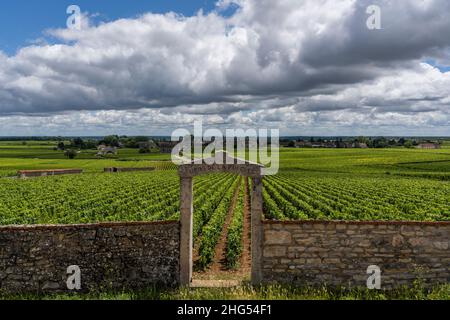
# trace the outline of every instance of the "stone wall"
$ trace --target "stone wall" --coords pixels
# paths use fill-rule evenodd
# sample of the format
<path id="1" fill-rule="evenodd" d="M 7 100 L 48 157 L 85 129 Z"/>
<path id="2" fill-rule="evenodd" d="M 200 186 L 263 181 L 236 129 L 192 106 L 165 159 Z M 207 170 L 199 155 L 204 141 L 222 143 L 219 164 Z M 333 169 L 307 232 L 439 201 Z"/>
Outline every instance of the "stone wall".
<path id="1" fill-rule="evenodd" d="M 85 291 L 114 288 L 139 289 L 155 284 L 167 286 L 173 286 L 179 284 L 180 228 L 179 222 L 165 222 L 161 223 L 116 223 L 81 225 L 49 226 L 14 226 L 0 227 L 0 291 L 12 292 L 67 291 L 68 267 L 72 265 L 80 266 L 81 273 L 81 289 Z"/>
<path id="2" fill-rule="evenodd" d="M 110 168 L 104 168 L 104 172 L 108 173 L 125 172 L 133 172 L 150 171 L 154 171 L 155 169 L 155 167 L 117 167 L 112 167 Z"/>
<path id="3" fill-rule="evenodd" d="M 79 174 L 83 173 L 83 169 L 51 169 L 49 170 L 22 170 L 18 171 L 18 176 L 23 179 L 27 178 L 40 177 L 59 175 Z"/>
<path id="4" fill-rule="evenodd" d="M 415 279 L 422 279 L 425 284 L 450 283 L 450 222 L 439 223 L 367 222 L 276 222 L 264 221 L 263 226 L 264 238 L 263 243 L 262 274 L 263 282 L 278 282 L 299 285 L 361 286 L 365 286 L 368 278 L 367 267 L 373 264 L 381 268 L 382 288 L 389 288 L 412 284 Z"/>

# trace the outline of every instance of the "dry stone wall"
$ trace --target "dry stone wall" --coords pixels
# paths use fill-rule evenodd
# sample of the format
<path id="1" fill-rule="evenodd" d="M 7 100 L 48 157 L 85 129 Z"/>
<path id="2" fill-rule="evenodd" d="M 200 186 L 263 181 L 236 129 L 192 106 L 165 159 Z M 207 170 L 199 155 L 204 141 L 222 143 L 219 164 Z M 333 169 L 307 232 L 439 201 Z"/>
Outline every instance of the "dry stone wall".
<path id="1" fill-rule="evenodd" d="M 368 277 L 367 268 L 373 264 L 381 268 L 381 280 L 383 289 L 412 284 L 415 280 L 420 279 L 426 284 L 450 283 L 450 223 L 446 222 L 439 223 L 367 222 L 276 222 L 264 221 L 263 226 L 264 237 L 263 242 L 262 275 L 263 282 L 272 282 L 318 286 L 324 285 L 337 286 L 366 286 Z"/>
<path id="2" fill-rule="evenodd" d="M 81 169 L 52 169 L 50 170 L 22 170 L 18 171 L 18 176 L 23 179 L 27 178 L 40 177 L 59 175 L 81 174 L 84 171 Z"/>
<path id="3" fill-rule="evenodd" d="M 113 167 L 109 168 L 104 168 L 104 172 L 108 173 L 125 172 L 129 172 L 154 171 L 155 169 L 155 167 L 137 167 L 139 168 L 131 167 Z"/>
<path id="4" fill-rule="evenodd" d="M 153 285 L 166 286 L 177 286 L 190 280 L 190 255 L 185 253 L 186 265 L 182 261 L 183 254 L 179 251 L 190 247 L 181 243 L 181 223 L 173 222 L 105 223 L 101 224 L 50 226 L 10 226 L 0 227 L 0 292 L 14 293 L 35 292 L 65 292 L 70 291 L 67 285 L 69 266 L 78 266 L 81 273 L 81 291 L 116 289 L 143 289 Z M 427 284 L 450 283 L 450 223 L 366 222 L 332 222 L 310 221 L 283 222 L 263 221 L 261 225 L 261 244 L 257 241 L 261 254 L 253 258 L 253 283 L 284 283 L 302 286 L 366 286 L 368 266 L 377 265 L 381 270 L 381 282 L 383 289 L 411 284 L 417 279 L 422 279 Z M 182 279 L 184 267 L 186 279 Z"/>
<path id="5" fill-rule="evenodd" d="M 180 229 L 179 222 L 164 222 L 162 223 L 117 223 L 57 226 L 24 226 L 0 227 L 0 291 L 11 293 L 32 292 L 61 292 L 68 291 L 67 282 L 69 275 L 67 271 L 69 266 L 79 266 L 81 274 L 81 290 L 86 291 L 106 289 L 142 289 L 152 285 L 174 286 L 179 283 Z"/>

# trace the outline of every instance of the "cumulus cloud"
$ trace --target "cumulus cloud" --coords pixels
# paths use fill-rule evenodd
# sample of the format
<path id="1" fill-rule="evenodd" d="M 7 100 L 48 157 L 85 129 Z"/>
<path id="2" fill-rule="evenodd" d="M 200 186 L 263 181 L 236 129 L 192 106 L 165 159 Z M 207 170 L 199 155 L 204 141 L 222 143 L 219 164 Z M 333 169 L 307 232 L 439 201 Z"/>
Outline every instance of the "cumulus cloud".
<path id="1" fill-rule="evenodd" d="M 94 131 L 106 127 L 121 129 L 133 124 L 135 128 L 162 124 L 166 126 L 187 123 L 202 115 L 214 124 L 273 125 L 296 129 L 330 126 L 390 126 L 405 127 L 419 124 L 437 128 L 449 126 L 450 75 L 422 61 L 434 60 L 442 64 L 449 62 L 450 42 L 450 20 L 446 17 L 450 4 L 447 0 L 399 1 L 341 0 L 220 0 L 214 12 L 187 17 L 173 13 L 161 14 L 148 13 L 133 19 L 122 19 L 97 25 L 86 23 L 81 31 L 65 29 L 51 30 L 50 34 L 60 40 L 55 44 L 38 43 L 21 49 L 15 56 L 0 55 L 0 116 L 3 127 L 11 116 L 31 125 L 42 121 L 43 126 L 67 127 L 75 126 L 90 128 Z M 366 7 L 374 4 L 381 7 L 382 30 L 368 30 Z M 236 10 L 229 17 L 220 14 L 231 7 Z"/>

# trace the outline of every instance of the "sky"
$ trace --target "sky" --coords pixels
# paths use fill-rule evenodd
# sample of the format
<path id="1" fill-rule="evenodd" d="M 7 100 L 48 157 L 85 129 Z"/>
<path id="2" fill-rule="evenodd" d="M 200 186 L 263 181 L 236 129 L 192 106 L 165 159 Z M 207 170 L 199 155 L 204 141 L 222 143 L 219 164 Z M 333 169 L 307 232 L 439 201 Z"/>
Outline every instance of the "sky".
<path id="1" fill-rule="evenodd" d="M 121 0 L 117 1 L 105 0 L 43 0 L 39 1 L 19 0 L 13 1 L 2 1 L 0 13 L 0 50 L 10 55 L 15 53 L 24 46 L 32 44 L 35 40 L 43 37 L 43 31 L 49 29 L 62 28 L 66 27 L 66 22 L 69 15 L 65 13 L 67 9 L 72 4 L 78 5 L 83 12 L 88 12 L 92 15 L 95 15 L 94 20 L 98 21 L 109 22 L 122 18 L 133 18 L 147 12 L 162 13 L 173 11 L 187 16 L 196 14 L 201 8 L 205 13 L 215 9 L 216 0 L 191 0 L 187 1 L 165 0 L 131 0 L 127 1 Z"/>
<path id="2" fill-rule="evenodd" d="M 2 1 L 0 11 L 0 136 L 61 135 L 80 135 L 91 136 L 111 134 L 138 135 L 170 135 L 176 128 L 189 127 L 200 118 L 209 128 L 269 128 L 279 129 L 282 135 L 321 135 L 450 136 L 450 20 L 447 15 L 450 10 L 450 2 L 446 0 L 277 0 L 159 0 L 137 1 L 77 0 L 73 1 L 57 0 L 27 1 Z M 79 5 L 82 13 L 81 30 L 67 28 L 67 6 Z M 373 4 L 379 8 L 380 28 L 368 28 L 367 21 L 374 21 L 373 11 L 367 11 Z"/>

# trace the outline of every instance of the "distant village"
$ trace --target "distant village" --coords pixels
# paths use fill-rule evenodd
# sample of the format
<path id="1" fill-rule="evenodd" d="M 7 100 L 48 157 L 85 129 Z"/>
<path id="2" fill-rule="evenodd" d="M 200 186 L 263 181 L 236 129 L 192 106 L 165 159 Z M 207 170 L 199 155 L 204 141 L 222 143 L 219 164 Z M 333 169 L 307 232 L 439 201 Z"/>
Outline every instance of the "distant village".
<path id="1" fill-rule="evenodd" d="M 353 148 L 357 149 L 380 148 L 389 148 L 398 147 L 424 149 L 440 149 L 442 140 L 417 139 L 374 137 L 323 138 L 309 137 L 307 138 L 284 138 L 280 139 L 280 146 L 287 148 Z M 103 157 L 116 156 L 118 153 L 118 149 L 125 148 L 138 149 L 140 153 L 171 153 L 173 149 L 178 142 L 171 141 L 167 138 L 135 137 L 130 137 L 108 136 L 98 140 L 84 140 L 80 138 L 73 139 L 69 148 L 84 149 L 88 149 L 97 148 L 97 157 Z M 204 141 L 203 148 L 204 148 L 212 141 Z M 225 138 L 222 144 L 225 145 Z"/>
<path id="2" fill-rule="evenodd" d="M 78 156 L 82 150 L 87 150 L 96 151 L 95 155 L 99 158 L 117 157 L 120 149 L 137 149 L 140 154 L 151 153 L 165 153 L 170 154 L 179 141 L 171 142 L 170 137 L 126 136 L 111 135 L 104 137 L 78 137 L 74 138 L 60 137 L 8 137 L 7 139 L 13 141 L 22 141 L 22 144 L 26 144 L 26 141 L 45 141 L 45 143 L 52 141 L 56 142 L 55 150 L 64 152 L 65 157 L 72 159 Z M 445 138 L 379 137 L 338 137 L 334 138 L 326 137 L 282 137 L 280 140 L 280 146 L 286 148 L 343 148 L 347 149 L 352 148 L 357 149 L 380 148 L 396 148 L 400 147 L 414 149 L 441 149 L 442 144 L 449 138 Z M 212 141 L 204 141 L 203 148 L 204 148 Z M 223 146 L 226 142 L 226 138 L 224 137 Z M 271 144 L 270 137 L 268 144 Z"/>
<path id="3" fill-rule="evenodd" d="M 437 141 L 416 139 L 394 138 L 368 138 L 364 137 L 354 138 L 344 138 L 328 139 L 311 137 L 307 139 L 283 139 L 279 142 L 281 146 L 289 148 L 356 148 L 360 149 L 375 148 L 382 148 L 399 147 L 423 149 L 440 149 L 441 147 L 442 141 L 438 140 Z"/>
<path id="4" fill-rule="evenodd" d="M 173 148 L 178 142 L 152 139 L 148 137 L 130 137 L 113 135 L 98 139 L 86 138 L 88 139 L 78 138 L 74 138 L 70 140 L 70 142 L 59 141 L 54 150 L 64 151 L 67 157 L 72 158 L 76 157 L 76 152 L 73 150 L 97 150 L 96 156 L 100 158 L 105 157 L 113 157 L 117 155 L 119 149 L 127 148 L 130 149 L 138 149 L 140 153 L 144 154 L 147 153 L 171 153 Z"/>

